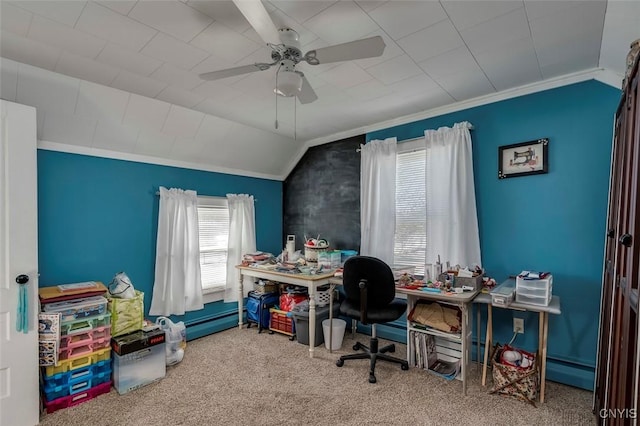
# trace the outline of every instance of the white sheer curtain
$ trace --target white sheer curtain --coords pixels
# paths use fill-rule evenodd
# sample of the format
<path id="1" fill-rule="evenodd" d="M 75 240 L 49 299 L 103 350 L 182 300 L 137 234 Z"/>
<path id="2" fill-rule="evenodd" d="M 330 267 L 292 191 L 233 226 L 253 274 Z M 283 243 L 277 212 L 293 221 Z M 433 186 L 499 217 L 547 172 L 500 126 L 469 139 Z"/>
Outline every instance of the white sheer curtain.
<path id="1" fill-rule="evenodd" d="M 228 247 L 227 270 L 227 280 L 225 288 L 224 302 L 234 302 L 239 300 L 239 273 L 236 267 L 241 263 L 243 254 L 255 252 L 256 248 L 254 197 L 246 194 L 227 194 L 229 213 L 229 230 Z M 252 278 L 245 277 L 243 283 L 245 292 L 251 288 Z"/>
<path id="2" fill-rule="evenodd" d="M 481 265 L 481 258 L 474 183 L 471 137 L 470 132 L 471 124 L 467 122 L 457 123 L 451 128 L 444 127 L 437 130 L 425 130 L 426 151 L 425 179 L 426 183 L 427 223 L 427 244 L 426 257 L 427 263 L 435 263 L 439 254 L 443 262 L 450 261 L 453 265 L 458 264 L 465 266 Z"/>
<path id="3" fill-rule="evenodd" d="M 152 300 L 149 315 L 182 315 L 187 311 L 203 309 L 203 304 L 199 252 L 199 234 L 197 204 L 197 195 L 195 191 L 160 187 L 160 195 L 156 254 L 155 277 Z"/>
<path id="4" fill-rule="evenodd" d="M 361 245 L 360 250 L 361 254 L 376 257 L 391 265 L 394 261 L 395 212 L 397 139 L 395 137 L 382 140 L 373 140 L 361 147 Z"/>

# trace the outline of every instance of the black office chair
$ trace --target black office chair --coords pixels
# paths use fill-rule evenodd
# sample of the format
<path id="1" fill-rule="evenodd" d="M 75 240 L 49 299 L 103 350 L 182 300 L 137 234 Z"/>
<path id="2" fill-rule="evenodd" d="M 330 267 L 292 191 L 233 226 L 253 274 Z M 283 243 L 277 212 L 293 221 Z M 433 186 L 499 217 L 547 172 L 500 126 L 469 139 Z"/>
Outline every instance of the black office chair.
<path id="1" fill-rule="evenodd" d="M 356 359 L 370 359 L 369 383 L 376 383 L 375 370 L 376 361 L 380 359 L 400 364 L 403 371 L 408 369 L 408 362 L 404 359 L 396 358 L 386 354 L 386 352 L 395 352 L 395 345 L 391 344 L 379 349 L 376 334 L 376 324 L 393 321 L 401 317 L 406 310 L 406 302 L 399 300 L 395 300 L 395 284 L 392 270 L 387 264 L 377 258 L 365 256 L 355 256 L 348 259 L 344 264 L 343 279 L 343 289 L 346 296 L 340 306 L 340 313 L 365 324 L 371 324 L 371 338 L 369 347 L 358 342 L 353 346 L 353 350 L 361 350 L 365 352 L 341 356 L 336 362 L 337 367 L 342 367 L 345 360 Z"/>

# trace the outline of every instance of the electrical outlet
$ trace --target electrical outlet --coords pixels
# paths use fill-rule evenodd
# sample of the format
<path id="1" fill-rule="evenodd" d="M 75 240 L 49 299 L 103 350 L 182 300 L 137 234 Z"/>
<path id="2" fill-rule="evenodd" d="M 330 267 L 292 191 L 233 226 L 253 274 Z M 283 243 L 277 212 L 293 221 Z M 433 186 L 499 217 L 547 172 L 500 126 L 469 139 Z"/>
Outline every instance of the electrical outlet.
<path id="1" fill-rule="evenodd" d="M 524 334 L 524 319 L 522 318 L 515 318 L 514 316 L 513 321 L 513 329 L 514 333 L 517 333 Z"/>

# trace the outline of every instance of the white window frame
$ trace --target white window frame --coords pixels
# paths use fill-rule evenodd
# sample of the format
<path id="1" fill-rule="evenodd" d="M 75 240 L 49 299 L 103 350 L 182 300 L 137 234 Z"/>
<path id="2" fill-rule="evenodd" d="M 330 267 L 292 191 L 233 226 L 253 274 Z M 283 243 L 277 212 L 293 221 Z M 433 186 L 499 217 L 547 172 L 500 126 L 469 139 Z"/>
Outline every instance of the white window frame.
<path id="1" fill-rule="evenodd" d="M 426 151 L 425 140 L 423 136 L 418 138 L 403 141 L 399 141 L 397 145 L 397 156 L 418 151 Z M 429 263 L 425 258 L 421 263 L 410 265 L 416 267 L 416 274 L 421 275 L 424 273 L 425 264 Z M 408 265 L 408 263 L 398 259 L 394 259 L 394 264 Z M 396 181 L 396 195 L 400 192 L 397 188 L 400 182 L 397 176 Z M 398 228 L 398 212 L 396 209 L 396 231 Z M 426 226 L 426 218 L 427 210 L 425 205 L 425 215 L 424 220 Z M 394 240 L 394 256 L 396 253 L 396 243 Z M 426 187 L 425 189 L 425 204 L 426 202 Z M 425 235 L 425 240 L 429 236 Z M 425 250 L 426 252 L 426 245 Z"/>
<path id="2" fill-rule="evenodd" d="M 202 207 L 223 208 L 228 209 L 228 202 L 226 197 L 198 196 L 198 208 Z M 220 287 L 203 289 L 203 303 L 209 303 L 219 301 L 224 299 L 225 285 Z M 226 264 L 225 266 L 225 273 L 226 271 Z"/>

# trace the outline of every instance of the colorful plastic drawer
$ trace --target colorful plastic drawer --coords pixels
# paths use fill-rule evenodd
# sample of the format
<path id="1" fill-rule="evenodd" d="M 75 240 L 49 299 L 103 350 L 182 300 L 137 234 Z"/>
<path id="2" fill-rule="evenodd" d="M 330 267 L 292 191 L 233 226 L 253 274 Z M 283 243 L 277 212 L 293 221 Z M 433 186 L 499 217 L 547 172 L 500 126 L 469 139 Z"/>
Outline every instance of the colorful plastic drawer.
<path id="1" fill-rule="evenodd" d="M 62 322 L 60 328 L 61 336 L 77 334 L 90 331 L 96 329 L 103 327 L 110 326 L 111 322 L 111 314 L 109 313 L 70 321 Z"/>
<path id="2" fill-rule="evenodd" d="M 91 345 L 97 344 L 96 349 L 106 346 L 98 344 L 103 341 L 110 341 L 111 336 L 110 333 L 110 326 L 105 326 L 89 331 L 70 335 L 62 336 L 60 339 L 59 352 L 69 349 L 76 348 L 80 346 Z"/>
<path id="3" fill-rule="evenodd" d="M 95 296 L 91 297 L 60 302 L 45 304 L 43 306 L 43 311 L 47 313 L 61 313 L 61 321 L 71 321 L 97 315 L 101 315 L 107 312 L 107 299 L 102 296 Z"/>
<path id="4" fill-rule="evenodd" d="M 111 385 L 111 381 L 109 381 L 96 386 L 95 386 L 85 391 L 72 395 L 66 396 L 50 401 L 43 401 L 48 414 L 52 413 L 60 409 L 71 407 L 90 400 L 102 394 L 110 392 Z"/>
<path id="5" fill-rule="evenodd" d="M 49 376 L 43 374 L 42 378 L 44 387 L 54 387 L 66 385 L 83 377 L 90 375 L 95 377 L 105 373 L 109 374 L 112 370 L 111 365 L 111 360 L 107 359 L 90 365 L 89 366 Z"/>
<path id="6" fill-rule="evenodd" d="M 59 351 L 59 362 L 62 361 L 75 359 L 80 358 L 92 353 L 100 350 L 106 348 L 110 347 L 110 337 L 104 338 L 94 341 L 91 343 L 85 344 L 71 348 L 65 349 Z"/>
<path id="7" fill-rule="evenodd" d="M 107 347 L 93 352 L 81 357 L 60 361 L 58 365 L 54 366 L 46 366 L 44 371 L 47 376 L 52 376 L 57 374 L 75 370 L 81 368 L 83 368 L 95 363 L 105 360 L 110 360 L 111 354 L 111 348 Z"/>
<path id="8" fill-rule="evenodd" d="M 90 388 L 106 382 L 110 380 L 111 370 L 110 365 L 109 368 L 103 371 L 94 373 L 93 369 L 89 367 L 68 372 L 63 374 L 67 376 L 66 383 L 62 384 L 56 385 L 51 381 L 45 381 L 43 388 L 46 400 L 51 401 L 65 396 L 72 395 L 88 390 Z"/>

